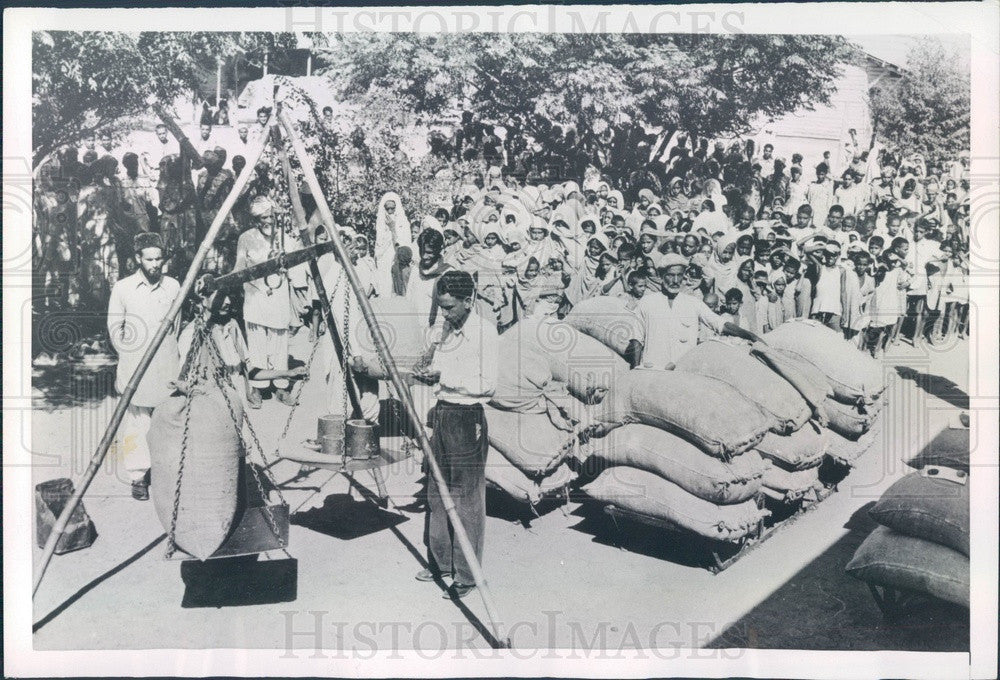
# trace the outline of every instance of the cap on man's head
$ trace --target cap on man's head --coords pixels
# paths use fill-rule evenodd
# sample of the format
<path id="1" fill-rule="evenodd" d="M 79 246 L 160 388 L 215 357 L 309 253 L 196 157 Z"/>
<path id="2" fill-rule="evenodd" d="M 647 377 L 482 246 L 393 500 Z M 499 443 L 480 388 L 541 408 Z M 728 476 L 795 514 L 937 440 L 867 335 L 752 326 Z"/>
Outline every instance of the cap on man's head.
<path id="1" fill-rule="evenodd" d="M 838 254 L 842 251 L 840 244 L 836 241 L 831 240 L 825 244 L 824 249 L 825 252 L 831 254 Z"/>
<path id="2" fill-rule="evenodd" d="M 686 268 L 689 264 L 689 260 L 681 255 L 676 253 L 667 253 L 661 257 L 657 265 L 657 271 L 662 274 L 666 269 L 677 266 Z"/>
<path id="3" fill-rule="evenodd" d="M 134 240 L 134 251 L 137 255 L 147 248 L 156 248 L 163 249 L 163 241 L 159 234 L 152 232 L 142 232 L 135 235 Z"/>

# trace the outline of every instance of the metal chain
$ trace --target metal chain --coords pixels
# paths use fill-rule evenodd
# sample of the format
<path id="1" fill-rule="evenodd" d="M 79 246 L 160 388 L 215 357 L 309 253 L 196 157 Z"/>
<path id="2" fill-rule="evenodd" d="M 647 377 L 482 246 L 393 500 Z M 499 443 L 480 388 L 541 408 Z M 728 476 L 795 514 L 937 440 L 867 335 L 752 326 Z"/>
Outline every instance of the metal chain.
<path id="1" fill-rule="evenodd" d="M 235 428 L 244 450 L 248 449 L 242 430 L 242 420 L 237 417 L 235 408 L 230 398 L 227 387 L 235 387 L 232 382 L 231 376 L 227 376 L 228 385 L 224 383 L 220 370 L 212 371 L 229 410 Z M 247 464 L 264 505 L 265 514 L 269 527 L 276 539 L 281 540 L 281 535 L 271 508 L 260 477 L 254 465 L 249 460 Z M 218 362 L 218 367 L 225 366 L 214 338 L 209 334 L 210 359 L 213 363 Z M 277 485 L 272 484 L 282 503 L 286 503 Z M 264 458 L 263 449 L 259 449 L 262 460 Z M 259 442 L 254 434 L 254 440 L 259 448 Z M 246 419 L 245 410 L 243 414 Z"/>
<path id="2" fill-rule="evenodd" d="M 197 377 L 195 361 L 187 364 L 188 371 L 184 378 L 189 378 L 194 376 L 195 380 L 189 385 L 185 400 L 184 411 L 184 420 L 178 469 L 175 486 L 171 521 L 168 533 L 168 540 L 166 557 L 170 558 L 176 551 L 178 547 L 175 540 L 177 523 L 179 515 L 181 488 L 189 436 L 191 405 Z M 188 360 L 199 356 L 205 339 L 205 324 L 199 317 L 195 321 L 196 325 L 193 332 L 192 343 L 188 353 Z"/>

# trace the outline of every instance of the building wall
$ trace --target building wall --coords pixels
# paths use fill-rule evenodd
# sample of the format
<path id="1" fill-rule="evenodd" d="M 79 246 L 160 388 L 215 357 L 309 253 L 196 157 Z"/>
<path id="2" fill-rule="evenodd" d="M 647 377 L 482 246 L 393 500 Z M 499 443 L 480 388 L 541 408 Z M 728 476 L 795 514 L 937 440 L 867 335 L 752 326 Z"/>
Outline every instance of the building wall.
<path id="1" fill-rule="evenodd" d="M 754 137 L 758 150 L 766 143 L 774 144 L 774 156 L 789 161 L 793 153 L 803 154 L 804 178 L 813 179 L 813 168 L 822 161 L 823 151 L 830 151 L 834 173 L 842 172 L 846 165 L 844 146 L 850 139 L 849 130 L 853 128 L 857 131 L 858 142 L 862 149 L 866 149 L 870 140 L 872 126 L 867 94 L 869 77 L 865 69 L 854 66 L 845 66 L 843 74 L 836 84 L 836 91 L 831 97 L 830 104 L 817 106 L 813 111 L 801 110 L 770 122 L 762 122 L 759 133 Z"/>

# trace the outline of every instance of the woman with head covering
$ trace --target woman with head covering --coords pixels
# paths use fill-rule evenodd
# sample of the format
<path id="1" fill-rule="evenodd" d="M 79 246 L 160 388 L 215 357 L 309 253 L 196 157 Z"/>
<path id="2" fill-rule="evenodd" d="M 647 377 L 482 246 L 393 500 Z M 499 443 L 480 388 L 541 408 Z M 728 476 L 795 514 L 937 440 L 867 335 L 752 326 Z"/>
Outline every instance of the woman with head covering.
<path id="1" fill-rule="evenodd" d="M 376 286 L 378 293 L 383 296 L 388 296 L 392 290 L 391 268 L 395 258 L 395 251 L 398 246 L 413 246 L 410 224 L 404 212 L 400 196 L 394 192 L 386 192 L 380 200 L 376 216 L 374 257 L 378 276 Z"/>

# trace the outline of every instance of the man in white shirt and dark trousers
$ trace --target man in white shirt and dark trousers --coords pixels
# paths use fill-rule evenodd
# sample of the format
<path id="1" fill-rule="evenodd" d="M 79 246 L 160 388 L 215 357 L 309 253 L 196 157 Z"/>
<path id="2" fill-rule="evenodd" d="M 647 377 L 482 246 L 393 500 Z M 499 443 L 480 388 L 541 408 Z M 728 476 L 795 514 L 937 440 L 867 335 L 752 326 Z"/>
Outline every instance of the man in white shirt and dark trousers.
<path id="1" fill-rule="evenodd" d="M 431 414 L 433 453 L 452 497 L 459 518 L 480 561 L 483 553 L 486 511 L 485 502 L 485 462 L 488 449 L 487 426 L 483 405 L 493 395 L 497 380 L 498 333 L 494 322 L 483 318 L 474 311 L 475 285 L 470 273 L 453 269 L 442 274 L 435 287 L 438 313 L 444 318 L 432 333 L 429 367 L 419 367 L 414 373 L 414 379 L 434 386 L 437 403 Z M 460 598 L 476 587 L 473 573 L 453 534 L 436 480 L 431 475 L 428 481 L 428 528 L 429 568 L 418 573 L 416 579 L 428 582 L 442 576 L 454 576 L 445 598 Z"/>

